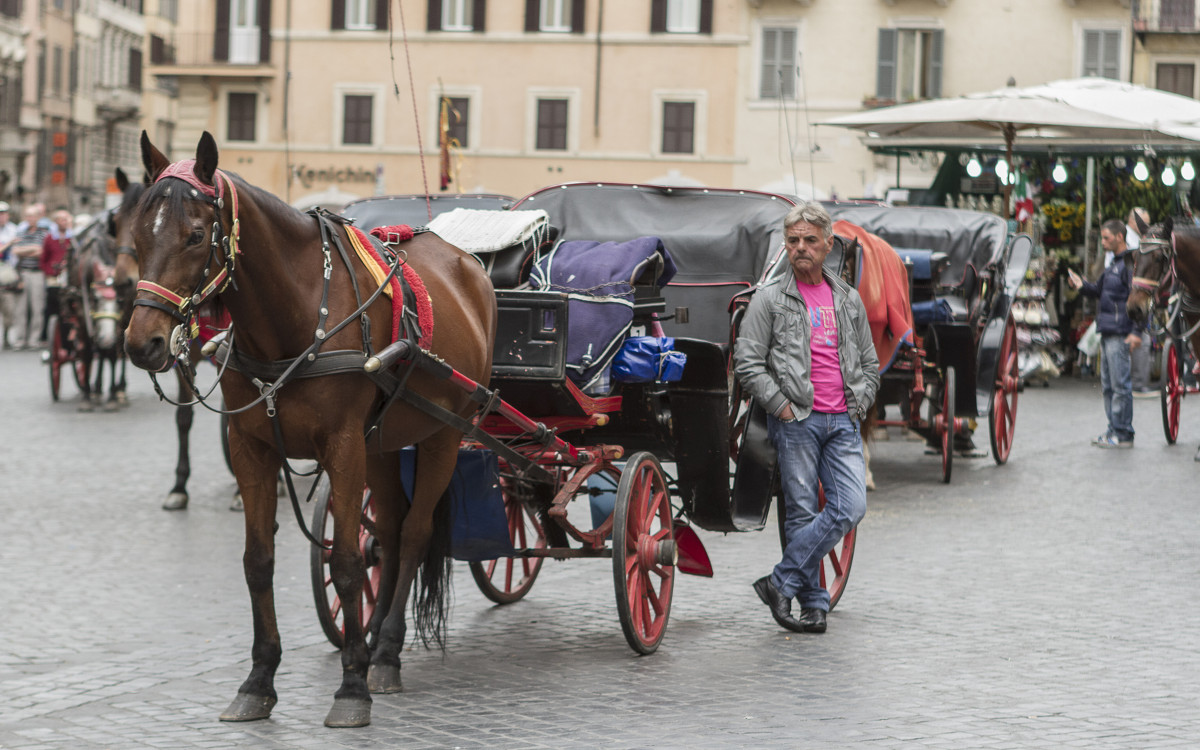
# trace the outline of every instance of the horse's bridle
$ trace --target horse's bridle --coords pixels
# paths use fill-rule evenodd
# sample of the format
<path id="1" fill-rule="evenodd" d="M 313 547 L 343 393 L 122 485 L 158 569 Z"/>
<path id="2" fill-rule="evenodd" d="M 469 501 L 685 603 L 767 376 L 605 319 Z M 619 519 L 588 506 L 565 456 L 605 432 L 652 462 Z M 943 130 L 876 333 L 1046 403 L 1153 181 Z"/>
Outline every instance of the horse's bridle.
<path id="1" fill-rule="evenodd" d="M 1162 252 L 1167 263 L 1166 271 L 1160 279 L 1156 280 L 1138 276 L 1134 276 L 1131 281 L 1133 288 L 1145 291 L 1154 298 L 1156 292 L 1164 282 L 1173 279 L 1175 271 L 1174 266 L 1174 249 L 1170 240 L 1162 238 L 1142 238 L 1136 252 L 1140 255 L 1147 255 L 1157 252 Z"/>
<path id="2" fill-rule="evenodd" d="M 230 232 L 226 233 L 222 224 L 223 198 L 219 190 L 214 190 L 214 196 L 209 196 L 195 187 L 189 187 L 189 196 L 213 206 L 215 214 L 211 234 L 209 257 L 191 294 L 182 296 L 158 284 L 144 279 L 137 282 L 136 291 L 146 291 L 166 301 L 140 297 L 134 300 L 134 306 L 146 306 L 163 311 L 178 321 L 180 325 L 173 331 L 170 343 L 172 356 L 180 356 L 199 335 L 199 307 L 210 298 L 222 292 L 232 283 L 237 257 L 240 253 L 239 243 L 240 225 L 236 190 L 231 180 L 218 169 L 214 176 L 228 188 L 232 213 Z M 214 260 L 222 265 L 212 280 L 204 284 Z M 165 173 L 158 178 L 178 176 Z"/>

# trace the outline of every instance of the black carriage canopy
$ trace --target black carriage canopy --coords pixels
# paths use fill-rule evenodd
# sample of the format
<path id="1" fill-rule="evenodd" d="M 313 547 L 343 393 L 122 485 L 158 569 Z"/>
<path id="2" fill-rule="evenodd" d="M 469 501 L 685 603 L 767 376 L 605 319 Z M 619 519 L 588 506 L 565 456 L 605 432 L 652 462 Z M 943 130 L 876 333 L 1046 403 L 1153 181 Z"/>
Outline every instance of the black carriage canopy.
<path id="1" fill-rule="evenodd" d="M 668 317 L 679 307 L 689 308 L 689 322 L 685 325 L 669 319 L 662 325 L 667 335 L 700 339 L 715 343 L 727 343 L 729 335 L 728 304 L 733 296 L 755 284 L 772 254 L 782 246 L 783 220 L 792 204 L 780 196 L 745 191 L 587 183 L 548 188 L 524 199 L 515 209 L 544 209 L 550 216 L 550 224 L 560 230 L 559 241 L 584 240 L 623 242 L 644 236 L 658 236 L 678 269 L 663 291 Z"/>
<path id="2" fill-rule="evenodd" d="M 979 271 L 1003 259 L 1008 236 L 1007 221 L 993 214 L 957 209 L 917 206 L 895 207 L 867 204 L 837 204 L 825 203 L 834 221 L 846 220 L 883 239 L 895 248 L 929 250 L 947 253 L 949 262 L 942 270 L 939 281 L 942 286 L 957 288 L 962 285 L 969 266 Z"/>

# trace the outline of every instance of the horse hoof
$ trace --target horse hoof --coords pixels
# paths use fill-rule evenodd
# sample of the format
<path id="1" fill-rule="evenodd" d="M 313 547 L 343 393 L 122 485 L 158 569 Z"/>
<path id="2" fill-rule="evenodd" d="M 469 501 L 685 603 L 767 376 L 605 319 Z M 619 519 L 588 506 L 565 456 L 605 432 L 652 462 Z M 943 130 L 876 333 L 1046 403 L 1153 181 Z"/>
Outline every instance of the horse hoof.
<path id="1" fill-rule="evenodd" d="M 229 511 L 239 512 L 243 512 L 244 508 L 243 499 L 240 490 L 234 494 L 229 507 Z"/>
<path id="2" fill-rule="evenodd" d="M 370 699 L 337 698 L 324 721 L 325 726 L 332 728 L 343 728 L 362 727 L 370 724 L 371 712 L 371 703 Z"/>
<path id="3" fill-rule="evenodd" d="M 186 493 L 172 492 L 167 497 L 162 505 L 162 509 L 170 511 L 185 510 L 188 504 L 188 496 Z"/>
<path id="4" fill-rule="evenodd" d="M 114 400 L 110 400 L 105 403 L 104 407 L 104 411 L 109 412 L 115 412 L 119 410 L 120 404 Z"/>
<path id="5" fill-rule="evenodd" d="M 369 670 L 367 681 L 369 691 L 373 694 L 391 694 L 403 692 L 400 671 L 399 666 L 381 665 L 372 665 Z"/>
<path id="6" fill-rule="evenodd" d="M 237 722 L 259 720 L 268 718 L 277 701 L 275 697 L 252 695 L 244 693 L 239 693 L 226 710 L 219 717 L 221 721 L 232 722 Z"/>

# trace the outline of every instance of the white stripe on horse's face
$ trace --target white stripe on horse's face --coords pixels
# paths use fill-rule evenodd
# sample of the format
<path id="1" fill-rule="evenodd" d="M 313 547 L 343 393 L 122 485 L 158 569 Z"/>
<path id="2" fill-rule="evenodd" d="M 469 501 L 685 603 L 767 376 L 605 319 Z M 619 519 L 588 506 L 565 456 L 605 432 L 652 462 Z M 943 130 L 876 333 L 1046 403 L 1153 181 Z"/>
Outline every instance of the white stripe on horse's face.
<path id="1" fill-rule="evenodd" d="M 165 212 L 166 208 L 165 204 L 160 206 L 159 210 L 154 222 L 153 228 L 155 234 L 158 234 L 165 220 Z"/>

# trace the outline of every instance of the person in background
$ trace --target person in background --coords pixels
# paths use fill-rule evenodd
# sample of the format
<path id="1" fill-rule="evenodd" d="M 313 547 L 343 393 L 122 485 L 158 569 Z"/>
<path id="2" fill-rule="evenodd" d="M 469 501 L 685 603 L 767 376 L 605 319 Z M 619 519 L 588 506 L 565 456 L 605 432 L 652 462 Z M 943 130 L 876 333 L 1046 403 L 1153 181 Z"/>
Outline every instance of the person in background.
<path id="1" fill-rule="evenodd" d="M 44 224 L 43 208 L 38 204 L 31 204 L 24 209 L 22 222 L 19 226 L 19 233 L 12 246 L 21 280 L 21 289 L 15 300 L 16 319 L 14 347 L 22 350 L 38 345 L 44 322 L 45 298 L 45 277 L 41 267 L 42 246 L 49 229 Z"/>
<path id="2" fill-rule="evenodd" d="M 836 243 L 846 242 L 833 234 L 831 217 L 819 203 L 801 202 L 788 212 L 784 222 L 784 242 L 789 264 L 786 271 L 758 288 L 745 312 L 734 351 L 734 370 L 741 383 L 767 412 L 769 438 L 776 447 L 786 515 L 783 558 L 772 572 L 752 585 L 779 625 L 795 632 L 825 633 L 830 599 L 819 578 L 821 560 L 864 516 L 866 509 L 865 468 L 860 424 L 867 418 L 879 386 L 878 361 L 863 302 L 856 291 L 837 276 L 824 271 L 823 262 Z M 818 484 L 823 485 L 826 501 L 824 508 L 818 508 Z M 791 614 L 793 597 L 802 607 L 799 618 Z"/>
<path id="3" fill-rule="evenodd" d="M 46 280 L 46 300 L 45 315 L 46 319 L 59 313 L 59 296 L 63 283 L 63 278 L 72 249 L 74 235 L 73 226 L 74 221 L 70 212 L 64 208 L 59 208 L 52 216 L 53 223 L 43 242 L 43 249 L 40 261 L 40 266 Z"/>
<path id="4" fill-rule="evenodd" d="M 1096 282 L 1086 282 L 1072 270 L 1068 271 L 1070 285 L 1087 296 L 1098 298 L 1096 321 L 1097 331 L 1101 336 L 1101 385 L 1108 429 L 1091 442 L 1099 448 L 1133 448 L 1135 434 L 1132 419 L 1133 404 L 1130 365 L 1130 350 L 1142 345 L 1141 333 L 1126 313 L 1126 303 L 1132 287 L 1133 254 L 1128 250 L 1125 239 L 1125 227 L 1119 219 L 1111 219 L 1103 223 L 1101 230 L 1101 242 L 1104 249 L 1113 253 L 1113 261 L 1104 269 Z"/>
<path id="5" fill-rule="evenodd" d="M 1143 344 L 1131 350 L 1131 375 L 1134 397 L 1147 397 L 1156 395 L 1158 389 L 1152 389 L 1149 384 L 1151 365 L 1151 355 L 1150 336 L 1148 330 L 1142 330 L 1140 334 Z M 1143 226 L 1150 226 L 1149 212 L 1143 207 L 1134 207 L 1129 213 L 1126 223 L 1126 243 L 1129 250 L 1136 252 L 1140 246 L 1141 235 L 1138 229 L 1137 219 L 1141 220 Z"/>
<path id="6" fill-rule="evenodd" d="M 16 301 L 20 287 L 20 275 L 16 268 L 16 260 L 10 248 L 18 234 L 17 225 L 11 221 L 11 207 L 8 202 L 0 201 L 0 325 L 4 326 L 0 345 L 4 350 L 10 349 L 12 345 L 9 340 L 9 333 L 13 328 L 15 321 Z"/>

